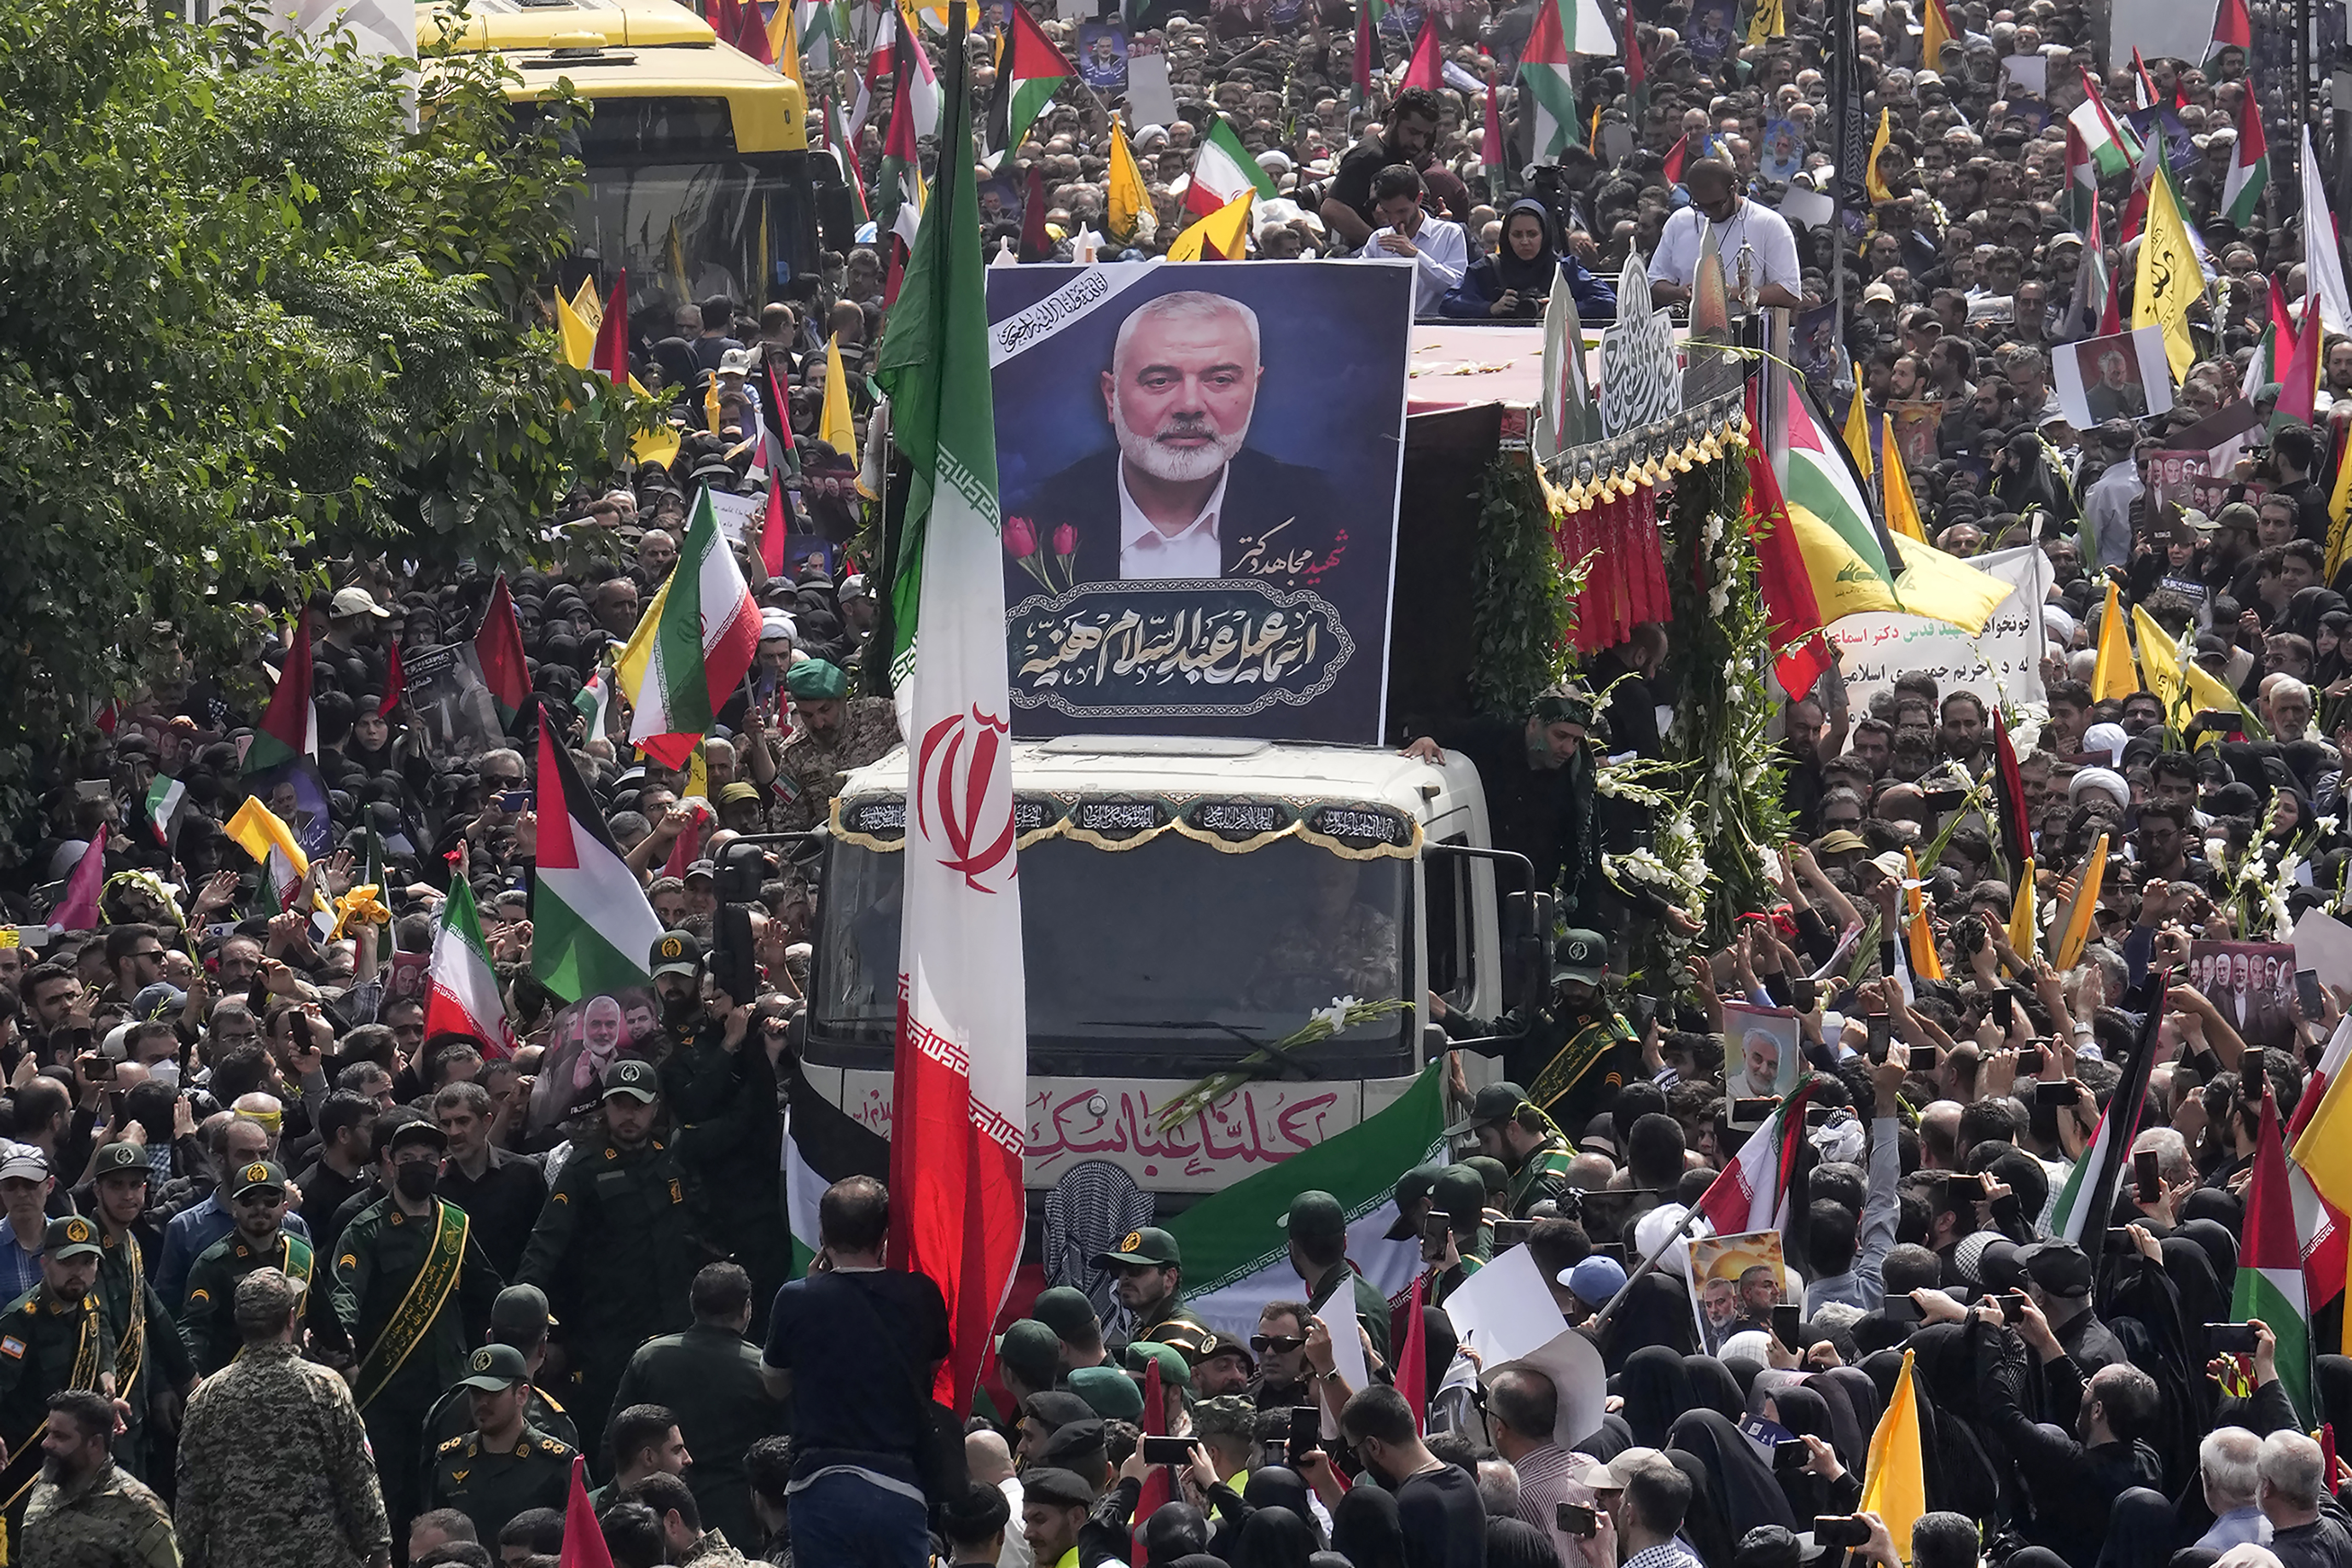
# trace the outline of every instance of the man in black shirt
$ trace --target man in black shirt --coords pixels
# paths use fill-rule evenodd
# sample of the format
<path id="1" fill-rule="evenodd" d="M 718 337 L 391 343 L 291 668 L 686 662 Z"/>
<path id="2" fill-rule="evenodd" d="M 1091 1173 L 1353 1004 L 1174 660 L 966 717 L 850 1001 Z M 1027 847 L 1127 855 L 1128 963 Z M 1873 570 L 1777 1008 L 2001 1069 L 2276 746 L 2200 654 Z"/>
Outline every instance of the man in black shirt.
<path id="1" fill-rule="evenodd" d="M 437 1124 L 449 1139 L 449 1163 L 440 1184 L 443 1194 L 467 1211 L 485 1254 L 504 1278 L 515 1277 L 546 1198 L 546 1182 L 539 1164 L 494 1144 L 489 1134 L 493 1105 L 486 1088 L 474 1081 L 459 1081 L 446 1085 L 435 1095 L 433 1108 Z"/>
<path id="2" fill-rule="evenodd" d="M 1394 1494 L 1402 1531 L 1406 1568 L 1484 1568 L 1485 1512 L 1473 1476 L 1435 1458 L 1418 1436 L 1410 1405 L 1393 1387 L 1378 1385 L 1354 1394 L 1340 1414 L 1341 1436 L 1374 1479 Z"/>
<path id="3" fill-rule="evenodd" d="M 2027 1271 L 2029 1294 L 2049 1322 L 2061 1347 L 2088 1378 L 2106 1367 L 2125 1363 L 2128 1358 L 2121 1341 L 2094 1312 L 2091 1302 L 2092 1269 L 2088 1258 L 2077 1245 L 2061 1240 L 2045 1240 L 2022 1248 L 2019 1257 Z"/>
<path id="4" fill-rule="evenodd" d="M 331 1258 L 340 1231 L 337 1213 L 358 1194 L 373 1192 L 370 1165 L 373 1128 L 379 1111 L 375 1100 L 352 1090 L 338 1090 L 329 1096 L 319 1115 L 317 1157 L 295 1178 L 310 1217 L 314 1248 Z"/>
<path id="5" fill-rule="evenodd" d="M 2155 1452 L 2140 1437 L 2158 1418 L 2160 1394 L 2149 1374 L 2126 1363 L 2106 1367 L 2082 1387 L 2072 1435 L 2061 1426 L 2031 1419 L 2020 1405 L 2032 1372 L 2028 1358 L 2011 1350 L 1993 1365 L 1986 1380 L 1988 1424 L 2007 1447 L 2024 1480 L 2032 1510 L 2021 1529 L 2029 1542 L 2051 1549 L 2074 1568 L 2094 1568 L 2105 1539 L 2114 1500 L 2127 1489 L 2161 1486 L 2161 1465 Z M 2062 1358 L 2059 1371 L 2072 1369 Z"/>
<path id="6" fill-rule="evenodd" d="M 1586 749 L 1593 717 L 1591 701 L 1574 691 L 1541 696 L 1523 723 L 1475 717 L 1412 740 L 1402 754 L 1440 764 L 1446 746 L 1463 752 L 1476 769 L 1486 798 L 1494 847 L 1526 855 L 1533 865 L 1536 888 L 1549 890 L 1566 875 L 1571 919 L 1587 859 L 1597 882 L 1598 851 L 1590 842 L 1593 828 L 1595 764 Z"/>
<path id="7" fill-rule="evenodd" d="M 2260 1507 L 2274 1530 L 2270 1548 L 2284 1568 L 2346 1568 L 2352 1563 L 2352 1536 L 2340 1519 L 2321 1510 L 2326 1489 L 2324 1452 L 2318 1444 L 2302 1432 L 2281 1429 L 2263 1438 L 2259 1459 Z"/>
<path id="8" fill-rule="evenodd" d="M 1402 90 L 1393 104 L 1382 137 L 1360 143 L 1343 157 L 1320 207 L 1320 216 L 1351 252 L 1363 246 L 1374 230 L 1372 187 L 1375 176 L 1384 167 L 1402 163 L 1421 171 L 1428 164 L 1441 117 L 1438 98 L 1427 89 L 1415 87 Z"/>

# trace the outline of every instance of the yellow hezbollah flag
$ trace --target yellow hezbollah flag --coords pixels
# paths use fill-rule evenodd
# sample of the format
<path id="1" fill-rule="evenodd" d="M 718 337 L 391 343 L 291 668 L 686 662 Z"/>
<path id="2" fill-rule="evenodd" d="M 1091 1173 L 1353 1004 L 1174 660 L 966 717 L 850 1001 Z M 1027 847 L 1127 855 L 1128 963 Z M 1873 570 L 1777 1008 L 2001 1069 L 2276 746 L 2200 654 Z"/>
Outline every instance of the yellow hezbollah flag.
<path id="1" fill-rule="evenodd" d="M 2134 605 L 2131 613 L 2133 625 L 2138 641 L 2139 659 L 2147 687 L 2164 703 L 2168 712 L 2179 704 L 2187 692 L 2178 646 L 2142 605 Z"/>
<path id="2" fill-rule="evenodd" d="M 1941 49 L 1947 44 L 1957 41 L 1946 6 L 1946 0 L 1925 0 L 1923 20 L 1923 38 L 1921 63 L 1923 68 L 1940 70 Z"/>
<path id="3" fill-rule="evenodd" d="M 1784 0 L 1758 0 L 1749 22 L 1746 41 L 1748 45 L 1760 47 L 1774 38 L 1783 36 L 1787 31 Z"/>
<path id="4" fill-rule="evenodd" d="M 772 54 L 780 73 L 796 83 L 803 82 L 803 77 L 796 15 L 796 0 L 777 0 L 767 31 Z"/>
<path id="5" fill-rule="evenodd" d="M 584 277 L 570 301 L 572 310 L 593 331 L 601 328 L 604 316 L 603 301 L 596 292 L 593 277 Z"/>
<path id="6" fill-rule="evenodd" d="M 1896 441 L 1892 419 L 1884 422 L 1882 432 L 1884 448 L 1883 511 L 1888 530 L 1926 545 L 1927 542 Z M 1862 401 L 1857 394 L 1857 407 Z"/>
<path id="7" fill-rule="evenodd" d="M 2333 582 L 2347 555 L 2352 553 L 2352 526 L 2347 526 L 2347 517 L 2352 517 L 2352 460 L 2340 459 L 2328 503 L 2328 513 L 2331 522 L 2326 545 L 2323 581 Z"/>
<path id="8" fill-rule="evenodd" d="M 1201 219 L 1178 237 L 1166 254 L 1170 261 L 1194 261 L 1206 259 L 1236 260 L 1244 258 L 1249 216 L 1255 195 L 1255 188 L 1245 186 L 1238 196 Z"/>
<path id="9" fill-rule="evenodd" d="M 1874 203 L 1893 200 L 1894 194 L 1882 178 L 1879 166 L 1881 155 L 1889 148 L 1891 138 L 1891 110 L 1883 107 L 1881 122 L 1874 136 L 1865 170 L 1866 195 Z"/>
<path id="10" fill-rule="evenodd" d="M 709 801 L 710 797 L 706 756 L 707 740 L 697 740 L 691 754 L 688 772 L 683 795 L 687 797 Z"/>
<path id="11" fill-rule="evenodd" d="M 826 353 L 826 377 L 818 437 L 831 446 L 837 454 L 854 458 L 859 452 L 849 405 L 847 380 L 836 336 L 828 340 Z"/>
<path id="12" fill-rule="evenodd" d="M 2189 309 L 2203 296 L 2204 274 L 2168 179 L 2160 173 L 2149 184 L 2149 205 L 2139 252 L 2134 295 L 2133 328 L 2157 324 L 2163 329 L 2167 355 L 2176 382 L 2184 376 L 2197 357 L 2189 324 Z"/>
<path id="13" fill-rule="evenodd" d="M 582 317 L 572 302 L 562 297 L 559 292 L 555 301 L 563 361 L 571 367 L 585 371 L 591 366 L 597 329 Z"/>
<path id="14" fill-rule="evenodd" d="M 2024 863 L 2023 873 L 2018 888 L 2008 929 L 2009 944 L 2013 952 L 2030 964 L 2033 960 L 2037 944 L 2035 865 L 2034 858 L 2029 855 Z"/>
<path id="15" fill-rule="evenodd" d="M 273 851 L 281 857 L 297 879 L 307 875 L 310 867 L 307 856 L 287 825 L 266 807 L 258 796 L 247 798 L 225 826 L 226 835 L 266 868 Z"/>
<path id="16" fill-rule="evenodd" d="M 1866 1463 L 1866 1480 L 1859 1511 L 1875 1513 L 1884 1523 L 1904 1564 L 1911 1562 L 1910 1542 L 1914 1525 L 1927 1510 L 1924 1480 L 1924 1456 L 1916 1385 L 1915 1352 L 1906 1350 L 1890 1401 L 1871 1438 Z"/>
<path id="17" fill-rule="evenodd" d="M 2092 690 L 2094 700 L 2123 700 L 2139 691 L 2140 686 L 2119 597 L 2118 584 L 2109 578 L 2101 619 Z"/>
<path id="18" fill-rule="evenodd" d="M 1843 436 L 1844 443 L 1866 482 L 1874 472 L 1865 401 L 1861 389 L 1857 387 L 1851 401 Z"/>
<path id="19" fill-rule="evenodd" d="M 2084 868 L 2078 872 L 2076 890 L 2063 920 L 2053 959 L 2054 966 L 2062 973 L 2075 966 L 2093 928 L 2108 849 L 2107 834 L 2101 832 Z"/>
<path id="20" fill-rule="evenodd" d="M 1907 845 L 1905 849 L 1907 909 L 1906 934 L 1911 969 L 1916 978 L 1940 982 L 1945 979 L 1924 897 L 1916 857 Z"/>
<path id="21" fill-rule="evenodd" d="M 1131 240 L 1138 226 L 1138 215 L 1150 207 L 1148 191 L 1122 126 L 1115 117 L 1113 121 L 1106 194 L 1106 227 L 1110 237 L 1122 243 Z"/>

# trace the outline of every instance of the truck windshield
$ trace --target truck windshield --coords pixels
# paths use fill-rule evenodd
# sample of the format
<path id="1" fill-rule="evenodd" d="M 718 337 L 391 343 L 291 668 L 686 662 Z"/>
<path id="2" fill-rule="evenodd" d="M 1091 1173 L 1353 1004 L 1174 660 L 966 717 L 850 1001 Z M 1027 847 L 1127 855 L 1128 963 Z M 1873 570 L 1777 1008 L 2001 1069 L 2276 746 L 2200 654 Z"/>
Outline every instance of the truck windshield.
<path id="1" fill-rule="evenodd" d="M 1032 1074 L 1194 1079 L 1291 1034 L 1339 996 L 1385 1001 L 1405 995 L 1410 861 L 1397 858 L 1349 858 L 1294 838 L 1238 855 L 1169 833 L 1115 853 L 1070 838 L 1046 838 L 1020 852 Z M 895 1026 L 903 856 L 835 841 L 821 896 L 808 1054 L 823 1065 L 887 1068 Z M 1395 1076 L 1411 1070 L 1415 1012 L 1400 1012 L 1306 1049 L 1298 1058 L 1311 1074 L 1338 1078 Z"/>
<path id="2" fill-rule="evenodd" d="M 575 201 L 572 228 L 575 254 L 597 257 L 606 278 L 622 266 L 628 268 L 633 317 L 645 310 L 672 311 L 678 303 L 721 295 L 736 300 L 768 297 L 754 281 L 764 276 L 771 289 L 814 259 L 798 255 L 793 237 L 810 225 L 800 216 L 809 199 L 804 184 L 790 178 L 784 154 L 740 154 L 690 163 L 595 163 L 593 147 L 583 191 Z"/>

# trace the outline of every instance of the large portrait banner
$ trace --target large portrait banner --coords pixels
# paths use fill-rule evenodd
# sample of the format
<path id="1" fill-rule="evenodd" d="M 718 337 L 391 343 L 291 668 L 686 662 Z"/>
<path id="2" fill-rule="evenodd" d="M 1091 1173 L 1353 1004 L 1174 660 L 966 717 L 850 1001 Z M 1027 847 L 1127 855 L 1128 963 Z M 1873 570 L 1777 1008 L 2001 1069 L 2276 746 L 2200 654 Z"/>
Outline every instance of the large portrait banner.
<path id="1" fill-rule="evenodd" d="M 1110 731 L 1374 743 L 1381 738 L 1413 278 L 1411 263 L 1141 263 L 991 268 L 987 280 L 1004 551 L 1013 731 L 1024 737 Z"/>

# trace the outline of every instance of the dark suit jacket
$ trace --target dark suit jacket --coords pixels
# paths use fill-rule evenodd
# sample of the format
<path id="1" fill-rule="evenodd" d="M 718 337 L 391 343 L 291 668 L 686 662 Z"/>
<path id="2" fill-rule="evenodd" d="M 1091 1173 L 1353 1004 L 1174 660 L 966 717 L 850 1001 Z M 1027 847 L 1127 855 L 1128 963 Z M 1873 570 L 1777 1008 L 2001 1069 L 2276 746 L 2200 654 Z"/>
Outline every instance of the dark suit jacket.
<path id="1" fill-rule="evenodd" d="M 1245 446 L 1231 462 L 1218 528 L 1224 577 L 1257 577 L 1285 587 L 1318 581 L 1348 550 L 1376 551 L 1388 525 L 1386 518 L 1345 519 L 1336 491 L 1320 469 L 1284 463 Z M 1118 470 L 1120 453 L 1115 445 L 1079 460 L 1045 480 L 1013 512 L 1033 521 L 1041 550 L 1048 550 L 1055 529 L 1066 522 L 1076 531 L 1076 577 L 1081 583 L 1120 580 L 1120 521 Z"/>

